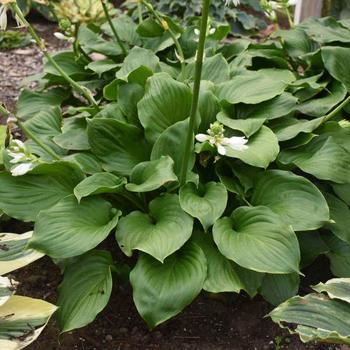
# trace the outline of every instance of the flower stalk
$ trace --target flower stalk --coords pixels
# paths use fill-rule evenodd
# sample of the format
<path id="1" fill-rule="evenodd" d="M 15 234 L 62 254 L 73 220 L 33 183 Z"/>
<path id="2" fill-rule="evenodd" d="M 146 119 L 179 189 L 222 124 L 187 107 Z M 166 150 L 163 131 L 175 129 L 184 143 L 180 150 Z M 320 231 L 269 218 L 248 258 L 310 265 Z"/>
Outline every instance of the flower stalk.
<path id="1" fill-rule="evenodd" d="M 184 61 L 184 54 L 181 46 L 175 34 L 169 26 L 166 20 L 162 18 L 161 17 L 158 13 L 158 12 L 154 10 L 153 6 L 151 4 L 144 0 L 142 0 L 142 2 L 149 12 L 153 14 L 156 19 L 161 27 L 166 31 L 168 32 L 172 39 L 174 43 L 181 63 Z"/>
<path id="2" fill-rule="evenodd" d="M 49 53 L 47 49 L 43 40 L 38 36 L 33 28 L 30 24 L 25 18 L 21 10 L 16 3 L 10 3 L 11 8 L 21 22 L 27 29 L 30 34 L 46 58 L 54 67 L 60 74 L 71 86 L 75 90 L 84 97 L 85 97 L 88 102 L 95 107 L 95 109 L 99 111 L 100 109 L 92 94 L 90 90 L 83 86 L 82 86 L 76 82 L 70 77 L 65 72 L 57 63 L 54 59 Z"/>
<path id="3" fill-rule="evenodd" d="M 322 124 L 328 121 L 338 114 L 341 111 L 350 103 L 350 96 L 346 99 L 338 106 L 332 111 L 323 117 L 322 122 Z"/>
<path id="4" fill-rule="evenodd" d="M 127 50 L 120 37 L 118 34 L 116 29 L 111 19 L 105 0 L 101 0 L 101 2 L 103 9 L 105 15 L 113 34 L 120 47 L 122 51 L 125 56 L 127 55 Z"/>
<path id="5" fill-rule="evenodd" d="M 208 22 L 209 12 L 210 0 L 203 0 L 202 4 L 202 8 L 201 25 L 198 46 L 195 68 L 195 73 L 193 91 L 191 110 L 190 113 L 188 130 L 185 145 L 185 152 L 182 163 L 180 177 L 180 184 L 182 185 L 186 183 L 187 178 L 188 168 L 190 157 L 192 151 L 194 140 L 194 129 L 196 116 L 198 109 L 199 97 L 203 64 L 204 55 L 206 38 Z"/>

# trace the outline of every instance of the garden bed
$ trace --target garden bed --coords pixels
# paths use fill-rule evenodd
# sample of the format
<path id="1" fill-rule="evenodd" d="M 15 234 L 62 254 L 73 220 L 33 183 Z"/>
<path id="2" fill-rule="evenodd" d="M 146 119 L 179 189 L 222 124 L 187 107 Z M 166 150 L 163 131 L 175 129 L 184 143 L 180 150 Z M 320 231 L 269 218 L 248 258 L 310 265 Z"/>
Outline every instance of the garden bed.
<path id="1" fill-rule="evenodd" d="M 70 350 L 74 349 L 85 350 L 161 349 L 240 350 L 288 349 L 293 350 L 313 349 L 318 350 L 345 350 L 350 348 L 345 346 L 318 344 L 302 344 L 297 337 L 282 330 L 268 318 L 264 318 L 273 308 L 259 296 L 252 300 L 244 293 L 240 295 L 231 293 L 211 294 L 203 292 L 198 298 L 179 315 L 152 331 L 148 330 L 144 322 L 138 314 L 134 305 L 130 286 L 123 284 L 116 280 L 108 306 L 97 317 L 95 322 L 84 328 L 68 332 L 61 336 L 53 318 L 37 342 L 27 348 L 31 350 Z M 0 100 L 4 102 L 10 111 L 14 111 L 15 100 L 21 86 L 22 79 L 36 73 L 40 72 L 42 56 L 34 46 L 0 53 Z M 57 298 L 56 290 L 62 278 L 58 267 L 45 257 L 27 267 L 12 273 L 15 279 L 22 282 L 17 294 L 42 299 L 56 304 Z M 328 265 L 325 257 L 321 257 L 312 265 L 313 273 L 307 273 L 307 277 L 312 276 L 312 280 L 302 279 L 301 286 L 302 295 L 311 291 L 309 285 L 329 279 L 331 275 L 328 271 Z M 36 23 L 35 28 L 46 41 L 51 52 L 63 48 L 62 43 L 53 38 L 54 26 L 46 23 Z M 108 250 L 118 262 L 127 260 L 118 249 L 114 237 L 111 237 L 97 247 Z M 32 227 L 13 221 L 2 224 L 2 232 L 24 233 Z"/>

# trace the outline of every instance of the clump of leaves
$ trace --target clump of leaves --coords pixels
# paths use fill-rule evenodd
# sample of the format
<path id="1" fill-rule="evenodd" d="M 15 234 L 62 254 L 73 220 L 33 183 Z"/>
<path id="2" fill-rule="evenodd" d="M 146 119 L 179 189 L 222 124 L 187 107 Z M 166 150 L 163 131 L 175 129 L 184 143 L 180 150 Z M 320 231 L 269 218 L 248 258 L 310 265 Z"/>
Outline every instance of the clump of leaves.
<path id="1" fill-rule="evenodd" d="M 234 31 L 245 32 L 260 30 L 266 27 L 265 17 L 261 6 L 259 0 L 241 0 L 241 7 L 237 8 L 235 7 L 225 6 L 225 2 L 220 0 L 216 0 L 211 2 L 210 7 L 210 14 L 217 22 L 228 22 Z M 151 2 L 156 9 L 171 16 L 185 21 L 193 17 L 201 15 L 201 0 L 192 0 L 188 1 L 180 0 L 174 0 L 170 1 L 162 0 L 152 0 Z M 128 0 L 126 2 L 126 3 L 130 9 L 133 5 L 128 4 Z"/>
<path id="2" fill-rule="evenodd" d="M 11 49 L 24 47 L 30 44 L 31 42 L 31 36 L 28 34 L 24 32 L 18 31 L 0 31 L 0 49 L 3 50 L 7 50 Z"/>
<path id="3" fill-rule="evenodd" d="M 45 62 L 39 91 L 23 90 L 17 102 L 16 117 L 28 139 L 25 143 L 26 151 L 35 155 L 34 167 L 24 175 L 10 174 L 14 164 L 21 164 L 21 153 L 17 156 L 5 151 L 0 179 L 0 209 L 11 217 L 34 224 L 34 233 L 28 245 L 65 265 L 63 281 L 59 289 L 57 319 L 62 332 L 82 327 L 92 321 L 108 302 L 113 282 L 117 284 L 123 267 L 109 251 L 95 250 L 112 232 L 120 249 L 130 260 L 130 280 L 137 309 L 151 329 L 179 313 L 202 292 L 244 292 L 253 297 L 259 293 L 270 303 L 276 305 L 297 294 L 304 268 L 312 264 L 319 255 L 328 256 L 333 274 L 338 277 L 349 277 L 350 136 L 345 108 L 350 101 L 350 76 L 347 67 L 350 27 L 331 18 L 310 19 L 291 30 L 278 32 L 263 42 L 239 38 L 227 43 L 228 26 L 214 21 L 197 36 L 197 23 L 184 28 L 168 17 L 147 7 L 149 15 L 137 24 L 125 14 L 99 26 L 80 25 L 76 48 L 58 53 Z M 205 37 L 205 57 L 201 76 L 194 73 Z M 199 77 L 198 109 L 193 109 L 193 96 L 197 97 Z M 104 55 L 97 61 L 92 61 L 92 52 Z M 90 96 L 87 92 L 94 93 L 93 99 L 85 100 L 81 96 Z M 58 64 L 66 76 L 57 69 Z"/>

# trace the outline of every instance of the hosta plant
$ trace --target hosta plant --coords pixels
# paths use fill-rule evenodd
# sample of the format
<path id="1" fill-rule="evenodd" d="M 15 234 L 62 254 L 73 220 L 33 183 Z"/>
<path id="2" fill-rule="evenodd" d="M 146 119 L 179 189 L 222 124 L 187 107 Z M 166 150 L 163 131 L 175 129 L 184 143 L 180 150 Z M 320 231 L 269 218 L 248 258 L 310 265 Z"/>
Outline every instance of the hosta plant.
<path id="1" fill-rule="evenodd" d="M 209 0 L 204 0 L 201 23 L 184 28 L 143 0 L 139 3 L 149 14 L 138 23 L 125 15 L 111 19 L 104 6 L 107 22 L 101 25 L 81 25 L 74 48 L 51 56 L 14 3 L 9 4 L 45 53 L 43 73 L 39 81 L 39 90 L 24 89 L 18 99 L 15 116 L 10 116 L 9 129 L 19 126 L 26 137 L 25 143 L 7 136 L 0 176 L 0 209 L 8 216 L 34 224 L 34 233 L 27 246 L 47 255 L 64 267 L 63 280 L 59 288 L 57 320 L 62 333 L 84 326 L 92 321 L 108 302 L 113 285 L 125 269 L 103 242 L 109 237 L 129 259 L 130 281 L 137 310 L 151 329 L 178 314 L 202 292 L 243 292 L 253 297 L 259 293 L 274 306 L 296 295 L 308 267 L 320 254 L 328 257 L 333 274 L 337 277 L 350 277 L 349 193 L 350 173 L 350 127 L 346 120 L 350 87 L 350 78 L 347 66 L 350 32 L 349 24 L 329 18 L 309 20 L 291 30 L 278 31 L 264 42 L 241 38 L 227 41 L 228 27 L 214 21 L 208 26 Z"/>

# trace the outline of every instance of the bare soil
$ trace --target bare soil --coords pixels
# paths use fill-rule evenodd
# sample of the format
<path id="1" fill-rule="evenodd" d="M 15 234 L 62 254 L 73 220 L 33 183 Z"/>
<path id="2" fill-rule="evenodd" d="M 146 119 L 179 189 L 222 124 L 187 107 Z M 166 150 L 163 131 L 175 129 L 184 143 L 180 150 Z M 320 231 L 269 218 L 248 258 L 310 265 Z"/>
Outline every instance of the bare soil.
<path id="1" fill-rule="evenodd" d="M 28 347 L 29 350 L 147 350 L 155 349 L 166 350 L 254 350 L 274 349 L 301 350 L 307 349 L 318 350 L 349 350 L 349 347 L 317 344 L 302 344 L 296 336 L 292 336 L 264 317 L 273 308 L 258 297 L 251 301 L 246 295 L 238 296 L 227 294 L 216 296 L 203 293 L 181 314 L 153 331 L 149 331 L 135 309 L 130 288 L 116 281 L 109 305 L 97 318 L 95 322 L 85 328 L 59 336 L 58 329 L 53 318 L 37 342 Z M 42 56 L 34 46 L 0 53 L 0 101 L 5 102 L 7 107 L 13 112 L 22 80 L 33 74 L 40 73 Z M 16 272 L 12 276 L 22 282 L 18 294 L 39 298 L 56 303 L 56 288 L 61 280 L 60 270 L 47 257 L 29 266 Z M 35 27 L 45 39 L 50 50 L 62 49 L 62 44 L 52 34 L 55 30 L 54 25 L 46 23 L 36 23 Z M 11 220 L 0 225 L 1 232 L 26 232 L 30 227 Z M 104 245 L 112 250 L 117 260 L 121 258 L 112 239 Z"/>

